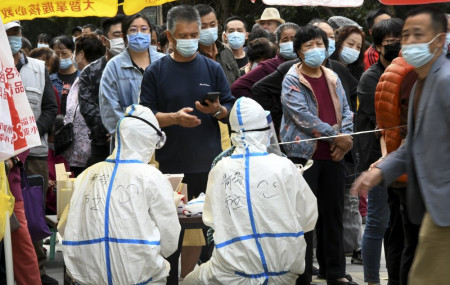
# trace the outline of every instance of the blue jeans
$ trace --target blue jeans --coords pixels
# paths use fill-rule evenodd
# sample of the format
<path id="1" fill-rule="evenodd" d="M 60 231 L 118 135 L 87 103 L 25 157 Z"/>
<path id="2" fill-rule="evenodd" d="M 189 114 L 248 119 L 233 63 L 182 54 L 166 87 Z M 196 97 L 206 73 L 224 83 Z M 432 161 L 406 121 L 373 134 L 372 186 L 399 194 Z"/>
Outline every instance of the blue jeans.
<path id="1" fill-rule="evenodd" d="M 379 186 L 376 186 L 371 189 L 368 195 L 368 210 L 366 224 L 362 244 L 362 254 L 364 270 L 364 282 L 378 283 L 380 282 L 379 275 L 380 263 L 383 237 L 388 226 L 390 213 L 387 201 L 388 197 L 387 189 Z"/>

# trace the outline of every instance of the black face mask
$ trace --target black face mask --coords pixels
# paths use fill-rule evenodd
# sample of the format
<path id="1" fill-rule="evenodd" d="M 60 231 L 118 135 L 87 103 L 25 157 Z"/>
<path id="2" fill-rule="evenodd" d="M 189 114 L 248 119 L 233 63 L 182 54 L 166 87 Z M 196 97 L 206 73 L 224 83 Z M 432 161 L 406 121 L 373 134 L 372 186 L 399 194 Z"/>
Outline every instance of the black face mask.
<path id="1" fill-rule="evenodd" d="M 401 49 L 401 45 L 400 42 L 398 42 L 396 43 L 384 46 L 384 48 L 385 52 L 383 56 L 386 60 L 390 62 L 398 56 Z"/>

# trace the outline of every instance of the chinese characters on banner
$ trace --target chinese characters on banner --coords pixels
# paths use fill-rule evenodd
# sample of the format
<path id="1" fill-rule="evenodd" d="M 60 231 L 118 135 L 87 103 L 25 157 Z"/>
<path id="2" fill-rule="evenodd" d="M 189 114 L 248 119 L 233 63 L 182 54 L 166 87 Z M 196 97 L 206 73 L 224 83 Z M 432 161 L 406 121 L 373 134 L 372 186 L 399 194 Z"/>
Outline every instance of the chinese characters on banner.
<path id="1" fill-rule="evenodd" d="M 124 13 L 127 15 L 132 15 L 139 12 L 146 7 L 162 5 L 162 4 L 174 1 L 176 0 L 138 0 L 140 1 L 134 0 L 124 0 L 123 7 Z"/>
<path id="2" fill-rule="evenodd" d="M 342 1 L 344 0 L 263 0 L 263 3 L 267 5 L 271 5 L 292 6 L 316 6 L 339 7 L 355 7 L 360 6 L 363 4 L 363 0 L 348 0 Z"/>
<path id="3" fill-rule="evenodd" d="M 0 162 L 29 148 L 40 145 L 40 138 L 34 117 L 27 98 L 19 73 L 15 67 L 14 62 L 7 37 L 5 29 L 0 21 L 0 46 L 5 48 L 0 48 Z"/>
<path id="4" fill-rule="evenodd" d="M 89 16 L 108 17 L 112 17 L 117 14 L 118 6 L 118 0 L 19 0 L 1 0 L 0 5 L 0 15 L 3 19 L 3 23 L 7 23 L 14 20 L 30 20 L 35 18 L 60 17 L 84 17 Z"/>

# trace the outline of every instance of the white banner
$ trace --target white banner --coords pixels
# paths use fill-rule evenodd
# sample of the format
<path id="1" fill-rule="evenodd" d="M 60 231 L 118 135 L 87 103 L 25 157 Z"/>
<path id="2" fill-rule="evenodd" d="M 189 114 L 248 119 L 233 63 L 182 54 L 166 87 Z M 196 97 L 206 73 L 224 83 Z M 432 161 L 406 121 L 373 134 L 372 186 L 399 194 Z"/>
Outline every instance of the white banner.
<path id="1" fill-rule="evenodd" d="M 263 0 L 263 3 L 267 5 L 293 6 L 317 6 L 338 7 L 357 7 L 362 5 L 363 4 L 363 0 Z"/>
<path id="2" fill-rule="evenodd" d="M 26 150 L 30 148 L 41 144 L 39 134 L 33 113 L 29 105 L 27 97 L 21 80 L 20 75 L 15 66 L 5 29 L 0 17 L 0 48 L 0 77 L 0 162 L 10 157 Z"/>

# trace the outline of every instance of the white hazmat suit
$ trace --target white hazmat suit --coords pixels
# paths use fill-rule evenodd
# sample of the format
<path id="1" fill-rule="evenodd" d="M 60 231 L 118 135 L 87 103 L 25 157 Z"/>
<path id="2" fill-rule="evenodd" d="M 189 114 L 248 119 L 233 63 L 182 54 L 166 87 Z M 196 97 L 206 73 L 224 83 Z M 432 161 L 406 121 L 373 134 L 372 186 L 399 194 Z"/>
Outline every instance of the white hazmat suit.
<path id="1" fill-rule="evenodd" d="M 211 259 L 196 269 L 184 279 L 183 285 L 214 284 L 294 284 L 299 274 L 303 273 L 306 244 L 303 236 L 304 232 L 313 230 L 317 219 L 317 205 L 315 197 L 296 166 L 286 158 L 267 153 L 267 145 L 269 141 L 269 133 L 266 113 L 258 103 L 251 99 L 243 97 L 237 100 L 230 113 L 230 125 L 234 132 L 231 137 L 232 143 L 236 148 L 230 157 L 222 158 L 210 172 L 203 212 L 203 222 L 215 230 L 214 236 L 215 246 Z"/>
<path id="2" fill-rule="evenodd" d="M 74 186 L 74 192 L 71 200 L 63 244 L 65 264 L 70 275 L 79 283 L 85 285 L 107 285 L 156 284 L 164 284 L 171 265 L 162 256 L 169 256 L 177 249 L 180 230 L 180 226 L 173 198 L 173 190 L 168 180 L 159 170 L 148 164 L 157 145 L 164 136 L 153 113 L 148 108 L 133 104 L 127 110 L 124 117 L 117 123 L 115 149 L 106 161 L 93 165 L 78 176 Z"/>

